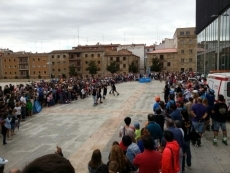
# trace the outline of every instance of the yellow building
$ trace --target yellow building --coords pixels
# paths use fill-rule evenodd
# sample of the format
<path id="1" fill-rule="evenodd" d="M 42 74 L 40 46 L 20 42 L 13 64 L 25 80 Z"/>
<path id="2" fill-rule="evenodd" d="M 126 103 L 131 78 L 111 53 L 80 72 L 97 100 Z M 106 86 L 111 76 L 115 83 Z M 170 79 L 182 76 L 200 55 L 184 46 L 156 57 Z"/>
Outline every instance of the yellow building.
<path id="1" fill-rule="evenodd" d="M 162 61 L 163 65 L 162 71 L 196 71 L 197 69 L 196 64 L 197 60 L 196 56 L 197 46 L 197 38 L 195 34 L 195 27 L 191 27 L 193 28 L 177 28 L 174 34 L 174 35 L 173 39 L 165 39 L 162 44 L 156 46 L 154 51 L 150 52 L 147 53 L 147 67 L 151 66 L 152 64 L 152 59 L 156 57 L 161 61 Z"/>

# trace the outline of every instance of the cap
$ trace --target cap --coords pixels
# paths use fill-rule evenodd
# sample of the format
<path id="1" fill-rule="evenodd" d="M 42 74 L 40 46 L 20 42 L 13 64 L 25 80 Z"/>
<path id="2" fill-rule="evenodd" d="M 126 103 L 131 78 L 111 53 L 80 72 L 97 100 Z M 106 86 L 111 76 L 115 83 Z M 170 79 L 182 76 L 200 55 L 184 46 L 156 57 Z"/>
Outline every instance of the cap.
<path id="1" fill-rule="evenodd" d="M 0 159 L 0 165 L 5 165 L 8 161 L 8 160 L 1 158 Z"/>
<path id="2" fill-rule="evenodd" d="M 209 93 L 213 95 L 215 92 L 212 88 L 211 90 L 210 88 Z"/>
<path id="3" fill-rule="evenodd" d="M 134 127 L 137 129 L 138 128 L 140 128 L 140 124 L 138 123 L 134 123 Z"/>
<path id="4" fill-rule="evenodd" d="M 160 101 L 160 97 L 158 96 L 156 96 L 155 99 L 155 101 Z"/>
<path id="5" fill-rule="evenodd" d="M 195 93 L 198 93 L 198 90 L 194 90 L 191 92 Z"/>

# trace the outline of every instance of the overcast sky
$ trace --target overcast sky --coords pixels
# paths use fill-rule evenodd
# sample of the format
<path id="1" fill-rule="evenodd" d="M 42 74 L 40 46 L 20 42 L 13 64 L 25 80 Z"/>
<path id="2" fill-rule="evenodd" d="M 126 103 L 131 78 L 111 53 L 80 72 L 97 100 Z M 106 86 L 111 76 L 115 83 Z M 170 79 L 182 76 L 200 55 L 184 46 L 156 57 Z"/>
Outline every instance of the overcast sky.
<path id="1" fill-rule="evenodd" d="M 74 46 L 81 45 L 101 43 L 102 44 L 121 44 L 142 43 L 150 45 L 156 42 L 158 43 L 165 38 L 172 38 L 176 28 L 183 27 L 195 27 L 195 0 L 0 0 L 0 48 L 8 48 L 14 51 L 18 51 L 22 50 L 34 52 L 48 52 L 59 49 L 70 49 Z"/>

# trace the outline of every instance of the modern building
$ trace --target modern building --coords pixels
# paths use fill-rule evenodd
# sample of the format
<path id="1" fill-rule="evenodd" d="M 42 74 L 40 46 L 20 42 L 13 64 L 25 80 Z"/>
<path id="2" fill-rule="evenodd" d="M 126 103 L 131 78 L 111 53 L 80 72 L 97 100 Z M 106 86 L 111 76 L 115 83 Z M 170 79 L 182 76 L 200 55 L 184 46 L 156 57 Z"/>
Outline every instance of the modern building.
<path id="1" fill-rule="evenodd" d="M 197 53 L 197 71 L 206 74 L 213 70 L 229 70 L 230 68 L 230 0 L 223 0 L 219 1 L 215 0 L 196 0 L 196 31 L 198 44 Z"/>
<path id="2" fill-rule="evenodd" d="M 195 33 L 195 28 L 193 27 L 189 27 L 187 28 L 177 28 L 174 34 L 173 39 L 166 39 L 159 45 L 155 46 L 155 50 L 151 52 L 147 53 L 147 67 L 148 67 L 152 66 L 152 62 L 153 58 L 158 58 L 163 64 L 162 72 L 163 71 L 196 71 L 196 59 L 197 39 Z"/>

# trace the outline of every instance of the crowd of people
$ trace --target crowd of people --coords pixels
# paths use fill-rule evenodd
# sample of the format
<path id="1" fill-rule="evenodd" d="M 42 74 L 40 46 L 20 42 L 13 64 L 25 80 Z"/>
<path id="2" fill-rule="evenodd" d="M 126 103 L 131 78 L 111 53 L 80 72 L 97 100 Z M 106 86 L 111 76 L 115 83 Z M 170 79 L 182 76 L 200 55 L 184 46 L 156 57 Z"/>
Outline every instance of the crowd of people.
<path id="1" fill-rule="evenodd" d="M 93 151 L 92 156 L 88 164 L 88 169 L 89 173 L 133 173 L 137 172 L 142 173 L 182 173 L 187 169 L 192 169 L 192 156 L 190 148 L 190 143 L 198 147 L 202 145 L 202 137 L 206 130 L 211 132 L 212 129 L 214 135 L 213 144 L 217 147 L 218 139 L 218 131 L 222 129 L 222 140 L 223 144 L 227 145 L 226 115 L 229 108 L 227 107 L 223 95 L 218 95 L 218 100 L 215 104 L 215 93 L 207 84 L 205 78 L 196 80 L 189 80 L 189 77 L 195 77 L 192 72 L 185 73 L 157 73 L 159 81 L 165 80 L 165 87 L 163 88 L 164 98 L 155 95 L 155 101 L 153 105 L 152 113 L 148 114 L 146 122 L 141 129 L 140 123 L 134 123 L 134 126 L 131 125 L 131 118 L 127 116 L 124 120 L 125 125 L 121 127 L 119 133 L 120 141 L 114 141 L 111 147 L 107 163 L 102 162 L 101 150 L 97 149 Z M 20 128 L 20 121 L 24 120 L 26 116 L 32 116 L 27 113 L 33 111 L 33 105 L 27 104 L 37 99 L 42 106 L 51 106 L 59 102 L 65 104 L 79 98 L 83 99 L 92 94 L 94 106 L 98 105 L 107 96 L 107 87 L 111 86 L 110 94 L 119 94 L 116 90 L 115 82 L 119 82 L 115 79 L 104 79 L 98 79 L 75 81 L 71 79 L 65 82 L 51 83 L 42 82 L 35 84 L 25 86 L 21 85 L 15 87 L 11 85 L 0 91 L 0 97 L 2 101 L 0 105 L 2 117 L 1 121 L 3 130 L 7 125 L 11 125 L 11 131 L 6 130 L 5 137 L 9 134 L 14 134 L 12 127 Z M 74 172 L 72 165 L 64 158 L 60 148 L 58 146 L 56 154 L 46 155 L 36 159 L 26 166 L 22 172 L 37 171 L 42 171 L 46 169 L 52 169 L 46 167 L 44 163 L 49 163 L 55 167 L 57 163 L 61 159 L 66 170 L 65 172 Z M 59 172 L 63 169 L 57 166 L 58 169 L 52 168 L 53 172 Z M 10 124 L 15 116 L 15 126 Z M 23 105 L 25 116 L 22 115 Z M 42 164 L 36 165 L 39 161 Z M 150 73 L 149 77 L 152 77 Z"/>

